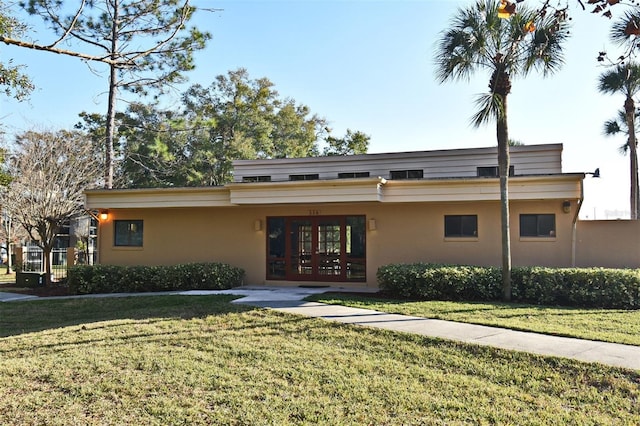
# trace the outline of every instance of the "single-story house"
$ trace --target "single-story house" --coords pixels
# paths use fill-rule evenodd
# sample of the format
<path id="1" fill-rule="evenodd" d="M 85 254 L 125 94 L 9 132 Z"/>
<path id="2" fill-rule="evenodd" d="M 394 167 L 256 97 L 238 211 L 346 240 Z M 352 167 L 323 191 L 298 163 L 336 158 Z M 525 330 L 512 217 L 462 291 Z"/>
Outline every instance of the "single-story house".
<path id="1" fill-rule="evenodd" d="M 500 197 L 496 147 L 284 159 L 243 160 L 234 162 L 234 182 L 222 186 L 179 188 L 92 190 L 86 192 L 86 209 L 101 213 L 98 238 L 99 263 L 123 265 L 156 265 L 212 261 L 228 263 L 246 270 L 245 284 L 286 285 L 303 284 L 377 287 L 376 272 L 381 265 L 392 263 L 431 262 L 497 266 L 501 264 Z M 583 195 L 584 173 L 562 173 L 562 144 L 512 146 L 509 184 L 512 260 L 513 266 L 536 265 L 558 267 L 576 265 L 576 226 Z"/>

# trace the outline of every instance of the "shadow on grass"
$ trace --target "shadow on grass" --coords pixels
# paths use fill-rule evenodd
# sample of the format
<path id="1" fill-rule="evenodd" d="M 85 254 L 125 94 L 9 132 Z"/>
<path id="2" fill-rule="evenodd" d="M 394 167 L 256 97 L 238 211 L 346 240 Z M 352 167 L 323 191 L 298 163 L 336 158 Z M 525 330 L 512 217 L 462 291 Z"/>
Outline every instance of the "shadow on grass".
<path id="1" fill-rule="evenodd" d="M 0 304 L 0 337 L 4 337 L 64 327 L 83 325 L 104 321 L 121 320 L 140 320 L 162 318 L 179 318 L 184 319 L 203 318 L 208 316 L 249 311 L 257 308 L 245 305 L 229 303 L 239 297 L 232 295 L 185 296 L 172 295 L 142 297 L 69 299 L 24 301 Z"/>
<path id="2" fill-rule="evenodd" d="M 325 293 L 308 296 L 305 301 L 325 301 L 329 303 L 333 300 L 337 302 L 346 301 L 359 304 L 364 307 L 382 304 L 390 306 L 399 306 L 413 303 L 432 302 L 445 304 L 450 303 L 455 306 L 447 309 L 442 306 L 437 306 L 437 314 L 459 314 L 479 312 L 495 312 L 517 310 L 522 310 L 527 312 L 506 315 L 498 314 L 504 318 L 527 316 L 535 316 L 536 311 L 546 316 L 551 315 L 592 315 L 594 311 L 602 311 L 608 314 L 628 313 L 633 310 L 563 306 L 538 305 L 512 302 L 490 301 L 463 301 L 402 299 L 387 297 L 380 297 L 380 294 L 364 295 L 337 293 Z"/>

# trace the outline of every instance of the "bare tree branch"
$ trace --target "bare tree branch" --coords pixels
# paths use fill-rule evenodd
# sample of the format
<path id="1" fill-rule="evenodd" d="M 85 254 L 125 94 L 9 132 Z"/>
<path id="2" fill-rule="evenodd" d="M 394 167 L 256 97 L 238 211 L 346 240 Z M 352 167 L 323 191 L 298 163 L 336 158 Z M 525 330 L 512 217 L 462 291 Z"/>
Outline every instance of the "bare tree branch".
<path id="1" fill-rule="evenodd" d="M 2 36 L 0 36 L 0 42 L 10 45 L 36 50 L 43 51 L 75 57 L 77 57 L 85 60 L 106 63 L 112 65 L 118 64 L 118 62 L 112 60 L 107 56 L 97 56 L 64 49 L 53 48 L 45 45 L 41 45 L 36 43 L 17 40 Z"/>
<path id="2" fill-rule="evenodd" d="M 18 136 L 16 141 L 17 151 L 9 160 L 9 170 L 14 179 L 10 184 L 5 199 L 5 209 L 27 232 L 35 243 L 43 249 L 45 256 L 45 270 L 48 284 L 51 275 L 50 254 L 53 247 L 55 238 L 61 226 L 72 217 L 83 212 L 84 196 L 85 189 L 98 186 L 101 173 L 99 163 L 96 159 L 96 149 L 83 133 L 65 131 L 40 133 L 31 131 Z"/>

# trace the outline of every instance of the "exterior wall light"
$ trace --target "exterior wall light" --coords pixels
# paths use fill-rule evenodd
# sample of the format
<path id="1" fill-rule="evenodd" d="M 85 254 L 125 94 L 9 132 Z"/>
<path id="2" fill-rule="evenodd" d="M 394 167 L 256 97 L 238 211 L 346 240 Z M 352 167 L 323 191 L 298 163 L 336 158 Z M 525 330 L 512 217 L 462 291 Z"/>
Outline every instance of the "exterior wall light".
<path id="1" fill-rule="evenodd" d="M 370 231 L 374 231 L 378 228 L 377 227 L 376 219 L 371 218 L 368 222 L 368 227 Z"/>
<path id="2" fill-rule="evenodd" d="M 593 178 L 600 178 L 600 172 L 599 168 L 596 168 L 594 172 L 585 172 L 585 175 L 592 175 Z"/>
<path id="3" fill-rule="evenodd" d="M 262 221 L 260 219 L 256 219 L 254 222 L 254 231 L 258 232 L 262 230 Z"/>
<path id="4" fill-rule="evenodd" d="M 109 215 L 109 211 L 107 210 L 102 210 L 99 215 L 99 219 L 102 221 L 106 221 L 108 219 Z"/>
<path id="5" fill-rule="evenodd" d="M 570 213 L 571 209 L 571 202 L 567 200 L 565 200 L 562 204 L 562 209 L 564 213 Z"/>

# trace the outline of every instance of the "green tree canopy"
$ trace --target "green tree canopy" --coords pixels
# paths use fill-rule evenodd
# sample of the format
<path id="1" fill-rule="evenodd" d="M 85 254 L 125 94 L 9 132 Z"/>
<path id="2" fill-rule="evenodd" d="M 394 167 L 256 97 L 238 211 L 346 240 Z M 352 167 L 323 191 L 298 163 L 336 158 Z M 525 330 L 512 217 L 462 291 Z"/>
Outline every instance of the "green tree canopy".
<path id="1" fill-rule="evenodd" d="M 323 152 L 327 155 L 344 155 L 367 152 L 369 137 L 362 132 L 349 130 L 343 138 L 330 136 L 325 119 L 313 114 L 308 106 L 297 103 L 294 99 L 281 97 L 267 78 L 251 79 L 246 69 L 238 69 L 216 77 L 211 85 L 207 87 L 197 84 L 187 88 L 182 97 L 182 105 L 175 111 L 162 110 L 157 104 L 131 103 L 124 113 L 117 115 L 119 140 L 115 144 L 117 151 L 116 185 L 122 187 L 154 187 L 220 185 L 232 180 L 232 162 L 237 159 L 282 158 L 317 156 L 320 152 L 319 145 L 325 141 L 328 145 Z M 104 117 L 83 113 L 79 127 L 98 137 L 104 133 Z"/>
<path id="2" fill-rule="evenodd" d="M 241 68 L 218 76 L 208 88 L 197 84 L 190 87 L 183 96 L 184 116 L 192 123 L 209 123 L 210 137 L 222 144 L 229 146 L 247 144 L 250 151 L 245 154 L 250 158 L 275 158 L 302 157 L 317 154 L 317 141 L 326 129 L 326 120 L 310 112 L 309 106 L 296 104 L 293 99 L 280 97 L 272 82 L 266 78 L 251 79 L 246 69 Z"/>
<path id="3" fill-rule="evenodd" d="M 341 138 L 334 137 L 329 135 L 324 139 L 328 146 L 324 148 L 323 155 L 329 156 L 363 154 L 368 151 L 369 141 L 370 137 L 362 132 L 358 131 L 353 132 L 349 129 L 347 129 L 346 135 Z"/>
<path id="4" fill-rule="evenodd" d="M 626 145 L 628 149 L 630 161 L 630 215 L 631 219 L 637 219 L 640 206 L 640 197 L 638 177 L 638 163 L 636 131 L 635 127 L 637 114 L 634 97 L 640 92 L 640 65 L 634 62 L 619 65 L 602 73 L 599 78 L 598 89 L 601 93 L 608 94 L 618 94 L 624 96 L 624 121 L 628 138 Z M 610 122 L 608 129 L 610 134 L 616 133 L 615 124 Z"/>
<path id="5" fill-rule="evenodd" d="M 23 71 L 23 66 L 14 64 L 12 58 L 7 61 L 0 62 L 0 88 L 6 96 L 14 98 L 18 100 L 24 100 L 30 93 L 34 87 L 30 79 Z M 9 9 L 5 1 L 0 0 L 0 39 L 6 37 L 12 38 L 22 36 L 26 30 L 26 26 L 14 17 L 9 14 Z"/>
<path id="6" fill-rule="evenodd" d="M 69 15 L 69 3 L 58 0 L 29 0 L 21 3 L 27 12 L 42 18 L 57 38 L 50 43 L 34 43 L 8 37 L 0 38 L 4 43 L 26 48 L 77 57 L 89 63 L 100 63 L 108 65 L 108 99 L 105 130 L 104 187 L 109 188 L 113 187 L 115 126 L 116 106 L 119 93 L 123 90 L 146 96 L 151 90 L 158 94 L 175 83 L 183 81 L 183 73 L 195 67 L 193 52 L 204 48 L 211 35 L 188 25 L 196 9 L 186 0 L 82 0 Z"/>

